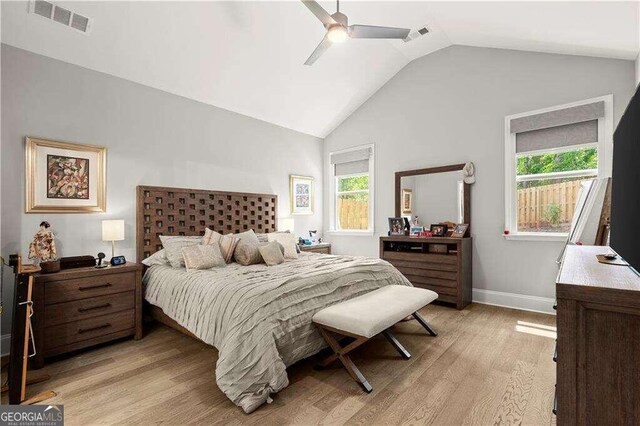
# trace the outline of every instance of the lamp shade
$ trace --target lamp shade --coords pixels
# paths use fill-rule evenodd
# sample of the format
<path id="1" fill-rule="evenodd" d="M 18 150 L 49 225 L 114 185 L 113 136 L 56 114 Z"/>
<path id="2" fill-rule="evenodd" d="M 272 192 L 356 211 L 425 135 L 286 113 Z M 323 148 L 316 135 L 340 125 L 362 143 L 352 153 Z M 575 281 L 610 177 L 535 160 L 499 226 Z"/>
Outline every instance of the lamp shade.
<path id="1" fill-rule="evenodd" d="M 285 217 L 287 218 L 282 218 L 278 219 L 278 230 L 282 232 L 283 231 L 288 231 L 292 233 L 295 233 L 295 223 L 294 218 L 290 217 Z"/>
<path id="2" fill-rule="evenodd" d="M 125 224 L 124 220 L 102 220 L 102 241 L 121 241 L 125 239 L 124 228 Z"/>

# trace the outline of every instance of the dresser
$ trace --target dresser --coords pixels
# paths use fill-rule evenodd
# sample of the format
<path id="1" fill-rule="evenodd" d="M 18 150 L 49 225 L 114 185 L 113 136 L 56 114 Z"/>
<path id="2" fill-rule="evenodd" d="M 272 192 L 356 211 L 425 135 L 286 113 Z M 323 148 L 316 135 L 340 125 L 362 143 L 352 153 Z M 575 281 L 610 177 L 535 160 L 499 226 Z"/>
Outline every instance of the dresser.
<path id="1" fill-rule="evenodd" d="M 318 253 L 325 254 L 331 254 L 331 244 L 329 243 L 317 243 L 319 244 L 307 245 L 300 245 L 300 247 L 301 251 Z"/>
<path id="2" fill-rule="evenodd" d="M 37 368 L 43 367 L 45 358 L 73 351 L 127 336 L 134 336 L 136 340 L 142 338 L 142 289 L 141 278 L 142 266 L 134 263 L 129 263 L 121 266 L 111 266 L 103 269 L 89 268 L 81 268 L 64 270 L 57 273 L 36 275 L 33 290 L 34 315 L 32 319 L 34 331 L 36 355 L 32 358 L 32 367 Z"/>
<path id="3" fill-rule="evenodd" d="M 440 301 L 454 304 L 457 309 L 462 309 L 472 301 L 472 238 L 421 237 L 395 236 L 393 237 L 380 237 L 380 257 L 395 266 L 414 286 L 429 289 L 438 293 Z"/>
<path id="4" fill-rule="evenodd" d="M 558 425 L 636 425 L 640 423 L 640 277 L 628 267 L 602 264 L 596 260 L 596 255 L 610 252 L 606 246 L 568 246 L 556 283 L 557 309 L 557 369 L 556 408 Z"/>

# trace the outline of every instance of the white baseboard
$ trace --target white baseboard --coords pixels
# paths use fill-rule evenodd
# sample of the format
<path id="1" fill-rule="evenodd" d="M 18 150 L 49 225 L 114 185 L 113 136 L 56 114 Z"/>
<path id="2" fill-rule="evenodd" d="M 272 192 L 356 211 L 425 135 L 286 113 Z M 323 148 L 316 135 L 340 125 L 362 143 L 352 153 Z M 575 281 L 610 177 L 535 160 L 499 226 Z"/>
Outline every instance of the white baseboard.
<path id="1" fill-rule="evenodd" d="M 473 289 L 473 302 L 478 303 L 498 306 L 529 311 L 551 314 L 555 314 L 553 307 L 555 300 L 551 298 L 525 295 L 481 289 Z"/>
<path id="2" fill-rule="evenodd" d="M 5 334 L 0 337 L 0 346 L 1 350 L 0 352 L 0 356 L 5 356 L 9 355 L 10 343 L 11 334 Z"/>

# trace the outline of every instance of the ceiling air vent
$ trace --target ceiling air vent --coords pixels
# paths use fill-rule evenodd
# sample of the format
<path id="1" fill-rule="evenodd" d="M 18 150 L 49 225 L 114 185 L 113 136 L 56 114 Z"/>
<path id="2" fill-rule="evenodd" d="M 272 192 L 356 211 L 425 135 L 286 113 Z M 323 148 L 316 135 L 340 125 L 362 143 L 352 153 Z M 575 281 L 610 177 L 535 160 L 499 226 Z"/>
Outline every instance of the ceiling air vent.
<path id="1" fill-rule="evenodd" d="M 29 4 L 29 12 L 64 25 L 86 34 L 90 32 L 91 29 L 92 19 L 79 14 L 57 5 L 54 3 L 42 0 L 31 0 Z"/>
<path id="2" fill-rule="evenodd" d="M 425 35 L 429 33 L 429 30 L 426 26 L 410 33 L 407 37 L 407 38 L 403 39 L 404 43 L 409 42 L 415 39 Z"/>

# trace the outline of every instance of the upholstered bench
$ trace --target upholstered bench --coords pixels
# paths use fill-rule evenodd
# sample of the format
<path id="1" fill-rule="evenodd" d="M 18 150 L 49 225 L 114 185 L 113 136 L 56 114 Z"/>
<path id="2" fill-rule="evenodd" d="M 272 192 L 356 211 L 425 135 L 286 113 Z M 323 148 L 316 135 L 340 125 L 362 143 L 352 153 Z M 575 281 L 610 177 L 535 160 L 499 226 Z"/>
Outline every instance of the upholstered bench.
<path id="1" fill-rule="evenodd" d="M 403 358 L 409 359 L 411 355 L 391 333 L 388 329 L 408 316 L 412 315 L 433 337 L 438 335 L 417 311 L 438 298 L 438 294 L 430 290 L 407 286 L 397 285 L 390 285 L 346 301 L 328 307 L 317 312 L 312 319 L 318 328 L 323 337 L 334 353 L 322 361 L 318 367 L 325 367 L 339 359 L 343 365 L 353 379 L 367 392 L 372 392 L 372 387 L 352 361 L 347 354 L 381 332 L 389 342 L 393 345 Z M 332 334 L 337 334 L 355 339 L 343 347 Z"/>

